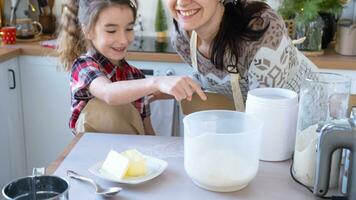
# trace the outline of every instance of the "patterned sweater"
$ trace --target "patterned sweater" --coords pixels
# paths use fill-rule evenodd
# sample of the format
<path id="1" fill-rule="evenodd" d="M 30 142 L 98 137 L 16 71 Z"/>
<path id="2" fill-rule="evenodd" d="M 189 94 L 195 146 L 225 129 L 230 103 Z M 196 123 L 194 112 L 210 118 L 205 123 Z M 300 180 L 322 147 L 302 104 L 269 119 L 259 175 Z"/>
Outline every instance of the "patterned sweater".
<path id="1" fill-rule="evenodd" d="M 240 55 L 237 65 L 241 77 L 240 82 L 240 86 L 243 98 L 246 100 L 247 92 L 252 89 L 262 87 L 270 87 L 287 88 L 299 92 L 301 82 L 309 71 L 315 71 L 317 68 L 313 63 L 294 47 L 291 40 L 288 35 L 283 19 L 277 13 L 271 9 L 267 9 L 260 14 L 264 20 L 264 24 L 258 23 L 253 24 L 253 28 L 264 27 L 269 23 L 270 24 L 264 35 L 258 41 L 243 41 L 240 50 Z M 227 70 L 222 71 L 215 68 L 209 59 L 205 57 L 197 50 L 197 57 L 198 69 L 192 76 L 201 86 L 204 89 L 226 95 L 232 99 L 232 92 L 230 82 L 230 76 Z M 190 48 L 189 44 L 190 38 L 189 33 L 180 28 L 179 32 L 175 32 L 172 41 L 174 47 L 183 60 L 192 66 L 190 55 Z M 225 56 L 224 61 L 225 65 L 229 65 L 228 56 Z"/>

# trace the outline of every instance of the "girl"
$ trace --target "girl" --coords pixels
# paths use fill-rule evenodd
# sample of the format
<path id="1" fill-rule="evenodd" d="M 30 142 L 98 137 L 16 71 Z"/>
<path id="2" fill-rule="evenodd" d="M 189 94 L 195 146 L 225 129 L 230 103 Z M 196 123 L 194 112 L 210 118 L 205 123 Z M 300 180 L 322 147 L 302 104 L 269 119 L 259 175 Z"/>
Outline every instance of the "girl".
<path id="1" fill-rule="evenodd" d="M 133 27 L 135 22 L 137 10 L 137 4 L 136 0 L 70 0 L 64 6 L 64 10 L 62 16 L 62 30 L 59 36 L 59 57 L 63 64 L 64 69 L 71 72 L 71 78 L 70 82 L 71 88 L 72 113 L 69 124 L 76 134 L 83 124 L 78 123 L 84 111 L 91 101 L 96 101 L 95 105 L 104 103 L 104 106 L 110 106 L 123 105 L 132 103 L 138 111 L 143 121 L 144 132 L 148 134 L 154 134 L 150 121 L 150 113 L 147 95 L 155 93 L 164 93 L 173 96 L 176 100 L 190 99 L 193 93 L 197 92 L 202 99 L 206 99 L 205 95 L 197 84 L 191 79 L 187 77 L 156 77 L 145 79 L 144 75 L 137 69 L 126 62 L 125 58 L 128 47 L 134 39 Z M 89 109 L 90 113 L 95 112 L 99 112 L 98 116 L 94 120 L 103 120 L 101 116 L 106 116 L 106 120 L 110 120 L 110 114 L 105 113 L 117 109 L 106 108 L 100 109 Z M 111 127 L 120 122 L 110 122 Z M 96 130 L 94 131 L 101 132 L 106 130 Z"/>
<path id="2" fill-rule="evenodd" d="M 306 74 L 317 67 L 312 63 L 293 46 L 292 42 L 288 36 L 284 22 L 279 15 L 274 12 L 267 4 L 257 1 L 235 0 L 167 0 L 170 12 L 174 19 L 176 27 L 176 32 L 173 42 L 177 51 L 185 61 L 195 67 L 196 71 L 193 76 L 200 84 L 205 89 L 223 94 L 232 98 L 234 92 L 240 89 L 244 101 L 246 100 L 247 92 L 251 89 L 259 87 L 278 87 L 287 88 L 299 92 L 300 84 Z M 235 74 L 238 73 L 241 78 L 237 82 L 240 88 L 232 90 L 230 80 L 231 73 Z"/>

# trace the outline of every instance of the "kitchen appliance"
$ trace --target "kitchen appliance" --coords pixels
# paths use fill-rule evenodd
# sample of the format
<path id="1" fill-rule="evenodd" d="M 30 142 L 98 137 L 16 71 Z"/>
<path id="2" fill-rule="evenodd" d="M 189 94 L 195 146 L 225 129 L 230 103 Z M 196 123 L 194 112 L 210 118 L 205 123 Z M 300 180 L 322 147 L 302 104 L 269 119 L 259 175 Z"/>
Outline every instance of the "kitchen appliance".
<path id="1" fill-rule="evenodd" d="M 335 49 L 336 52 L 342 55 L 351 56 L 355 56 L 356 54 L 356 42 L 354 42 L 356 39 L 356 23 L 354 23 L 350 20 L 344 19 L 345 20 L 340 20 L 339 24 L 338 22 L 337 39 Z"/>
<path id="2" fill-rule="evenodd" d="M 263 122 L 253 115 L 240 112 L 223 110 L 210 110 L 197 112 L 188 115 L 183 119 L 184 127 L 184 167 L 186 172 L 196 185 L 204 189 L 219 192 L 230 192 L 240 190 L 247 186 L 249 182 L 253 180 L 257 173 L 259 164 L 260 147 L 261 135 L 263 128 Z"/>
<path id="3" fill-rule="evenodd" d="M 316 179 L 314 187 L 314 194 L 320 197 L 324 197 L 328 191 L 329 185 L 331 160 L 330 159 L 333 152 L 338 149 L 343 148 L 347 149 L 351 151 L 350 164 L 348 170 L 348 174 L 347 189 L 345 199 L 350 200 L 356 200 L 356 133 L 355 120 L 349 119 L 346 124 L 341 122 L 326 124 L 321 130 L 321 131 L 317 148 Z"/>
<path id="4" fill-rule="evenodd" d="M 315 171 L 317 154 L 316 147 L 318 139 L 318 135 L 321 127 L 331 122 L 337 122 L 348 118 L 349 98 L 351 85 L 351 81 L 349 78 L 339 74 L 322 72 L 312 72 L 307 75 L 301 86 L 297 128 L 295 148 L 293 160 L 292 176 L 304 185 L 311 187 L 314 185 L 315 179 Z M 339 170 L 339 164 L 341 157 L 341 151 L 339 150 L 334 152 L 330 176 L 331 182 L 330 187 L 336 187 L 338 182 Z"/>
<path id="5" fill-rule="evenodd" d="M 40 36 L 42 33 L 42 26 L 40 23 L 29 18 L 24 18 L 26 19 L 17 19 L 16 22 L 16 37 L 19 39 L 33 39 Z"/>

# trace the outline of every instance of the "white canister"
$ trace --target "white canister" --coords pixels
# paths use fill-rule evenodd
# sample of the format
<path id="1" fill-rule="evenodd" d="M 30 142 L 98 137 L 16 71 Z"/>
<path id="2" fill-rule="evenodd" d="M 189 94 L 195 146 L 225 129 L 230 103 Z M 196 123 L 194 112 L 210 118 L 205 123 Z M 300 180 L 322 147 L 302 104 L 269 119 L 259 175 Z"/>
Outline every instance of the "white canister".
<path id="1" fill-rule="evenodd" d="M 283 161 L 291 158 L 294 150 L 296 131 L 298 111 L 298 94 L 295 92 L 287 89 L 277 88 L 259 88 L 248 91 L 246 106 L 246 113 L 252 113 L 263 121 L 264 121 L 264 127 L 262 133 L 260 160 L 269 161 Z"/>

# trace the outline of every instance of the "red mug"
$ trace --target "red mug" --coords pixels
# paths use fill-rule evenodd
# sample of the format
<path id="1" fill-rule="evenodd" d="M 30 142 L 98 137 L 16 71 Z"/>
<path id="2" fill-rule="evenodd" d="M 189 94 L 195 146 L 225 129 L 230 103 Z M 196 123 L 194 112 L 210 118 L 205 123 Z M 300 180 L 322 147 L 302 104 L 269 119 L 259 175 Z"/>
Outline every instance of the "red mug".
<path id="1" fill-rule="evenodd" d="M 16 42 L 16 27 L 4 27 L 0 29 L 0 33 L 2 37 L 2 43 L 5 44 L 15 44 Z"/>

